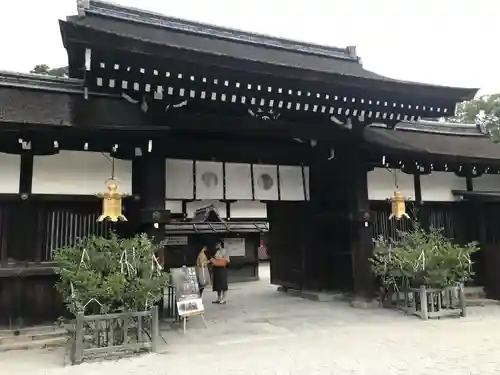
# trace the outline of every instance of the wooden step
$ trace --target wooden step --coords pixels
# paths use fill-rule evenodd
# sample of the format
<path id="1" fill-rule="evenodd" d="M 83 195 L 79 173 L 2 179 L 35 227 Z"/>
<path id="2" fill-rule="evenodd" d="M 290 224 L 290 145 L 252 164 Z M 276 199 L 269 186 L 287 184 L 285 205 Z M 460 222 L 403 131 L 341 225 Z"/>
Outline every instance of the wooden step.
<path id="1" fill-rule="evenodd" d="M 0 334 L 0 345 L 8 344 L 13 343 L 18 343 L 29 342 L 48 339 L 60 337 L 64 336 L 65 338 L 67 335 L 67 331 L 60 328 L 56 330 L 53 330 L 25 332 L 22 334 L 12 334 L 6 333 Z"/>
<path id="2" fill-rule="evenodd" d="M 0 344 L 0 352 L 3 352 L 13 350 L 19 350 L 42 349 L 52 347 L 64 346 L 67 342 L 68 338 L 67 336 L 60 336 L 56 337 L 27 341 L 15 342 Z"/>

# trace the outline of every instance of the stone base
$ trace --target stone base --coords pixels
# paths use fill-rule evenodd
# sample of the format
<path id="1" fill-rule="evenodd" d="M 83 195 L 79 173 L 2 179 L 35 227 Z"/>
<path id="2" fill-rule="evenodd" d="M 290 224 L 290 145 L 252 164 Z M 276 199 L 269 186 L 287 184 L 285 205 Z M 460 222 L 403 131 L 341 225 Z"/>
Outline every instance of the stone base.
<path id="1" fill-rule="evenodd" d="M 354 298 L 354 299 L 350 301 L 350 303 L 351 307 L 361 309 L 373 309 L 380 308 L 381 306 L 380 301 L 376 299 L 371 300 Z"/>
<path id="2" fill-rule="evenodd" d="M 313 301 L 321 302 L 344 301 L 348 301 L 348 296 L 342 293 L 338 292 L 323 292 L 303 290 L 291 289 L 280 285 L 277 289 L 278 292 L 284 292 L 292 296 L 298 297 L 306 299 Z"/>

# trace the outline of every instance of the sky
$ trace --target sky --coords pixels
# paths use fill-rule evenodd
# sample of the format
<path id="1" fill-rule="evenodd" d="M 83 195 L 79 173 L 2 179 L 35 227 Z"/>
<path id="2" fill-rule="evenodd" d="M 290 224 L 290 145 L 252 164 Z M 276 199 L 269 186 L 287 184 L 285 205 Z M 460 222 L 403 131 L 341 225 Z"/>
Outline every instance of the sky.
<path id="1" fill-rule="evenodd" d="M 305 1 L 267 0 L 238 1 L 228 0 L 115 0 L 118 4 L 150 10 L 175 17 L 308 42 L 340 47 L 355 45 L 366 69 L 394 78 L 450 86 L 482 88 L 481 93 L 500 92 L 500 49 L 497 45 L 497 20 L 500 13 L 500 1 L 496 0 L 309 0 Z M 76 14 L 76 0 L 16 0 L 2 2 L 0 9 L 0 37 L 2 52 L 0 56 L 0 70 L 29 71 L 34 65 L 44 63 L 52 67 L 67 65 L 67 56 L 61 41 L 58 20 Z"/>

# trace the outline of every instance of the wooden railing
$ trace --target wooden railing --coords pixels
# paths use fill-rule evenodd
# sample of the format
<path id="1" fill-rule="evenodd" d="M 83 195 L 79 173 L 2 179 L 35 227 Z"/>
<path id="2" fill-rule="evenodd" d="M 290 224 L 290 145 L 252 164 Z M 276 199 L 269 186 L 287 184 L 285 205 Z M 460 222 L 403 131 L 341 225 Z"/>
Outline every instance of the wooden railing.
<path id="1" fill-rule="evenodd" d="M 394 307 L 408 314 L 415 315 L 425 320 L 435 318 L 439 318 L 447 316 L 460 316 L 464 317 L 467 315 L 466 304 L 463 285 L 441 289 L 421 287 L 419 288 L 406 288 L 402 290 L 394 290 L 386 295 L 386 300 L 384 304 L 388 307 Z"/>
<path id="2" fill-rule="evenodd" d="M 72 364 L 79 364 L 85 359 L 100 356 L 114 355 L 125 352 L 151 351 L 155 353 L 158 349 L 159 339 L 159 324 L 158 307 L 154 306 L 151 310 L 140 312 L 132 312 L 97 315 L 85 315 L 82 313 L 78 313 L 75 320 L 73 336 L 73 341 L 71 347 L 71 360 Z"/>

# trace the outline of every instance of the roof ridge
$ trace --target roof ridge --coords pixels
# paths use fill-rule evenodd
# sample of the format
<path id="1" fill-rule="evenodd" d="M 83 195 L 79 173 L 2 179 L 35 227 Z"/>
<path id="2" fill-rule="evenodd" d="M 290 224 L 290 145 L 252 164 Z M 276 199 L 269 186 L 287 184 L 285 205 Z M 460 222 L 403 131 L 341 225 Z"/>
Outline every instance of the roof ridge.
<path id="1" fill-rule="evenodd" d="M 360 63 L 360 59 L 357 55 L 355 46 L 349 46 L 344 48 L 331 46 L 326 46 L 318 44 L 298 41 L 285 38 L 274 37 L 270 35 L 256 33 L 204 23 L 167 16 L 163 14 L 155 12 L 132 7 L 126 7 L 109 1 L 97 0 L 77 0 L 78 15 L 83 17 L 87 15 L 94 15 L 127 21 L 146 24 L 157 27 L 161 27 L 171 29 L 177 31 L 204 35 L 208 37 L 233 40 L 234 41 L 306 53 L 341 59 L 350 60 L 354 62 Z"/>
<path id="2" fill-rule="evenodd" d="M 0 70 L 0 87 L 14 87 L 36 89 L 66 92 L 75 92 L 83 90 L 83 81 L 79 79 L 52 76 L 44 74 L 13 72 Z"/>
<path id="3" fill-rule="evenodd" d="M 426 120 L 422 120 L 413 122 L 405 121 L 397 123 L 394 130 L 410 132 L 425 133 L 429 133 L 439 135 L 465 136 L 482 137 L 486 137 L 487 135 L 483 133 L 477 124 L 460 124 L 448 122 L 442 122 Z M 379 128 L 388 130 L 385 124 L 374 123 L 369 127 Z"/>

